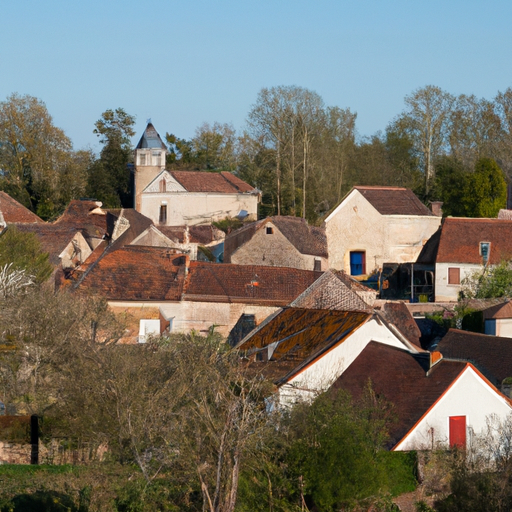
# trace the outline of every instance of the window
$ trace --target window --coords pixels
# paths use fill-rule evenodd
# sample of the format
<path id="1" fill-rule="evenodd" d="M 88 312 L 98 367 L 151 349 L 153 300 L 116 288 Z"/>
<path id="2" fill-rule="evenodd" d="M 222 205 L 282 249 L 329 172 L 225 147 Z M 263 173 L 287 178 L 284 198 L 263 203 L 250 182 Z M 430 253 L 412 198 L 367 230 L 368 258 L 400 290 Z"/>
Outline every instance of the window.
<path id="1" fill-rule="evenodd" d="M 455 416 L 453 417 L 449 417 L 449 443 L 451 448 L 458 447 L 456 448 L 466 449 L 466 416 Z"/>
<path id="2" fill-rule="evenodd" d="M 166 192 L 166 182 L 165 178 L 162 178 L 159 183 L 159 191 L 162 192 Z"/>
<path id="3" fill-rule="evenodd" d="M 314 271 L 321 271 L 321 260 L 319 258 L 315 258 L 314 261 Z"/>
<path id="4" fill-rule="evenodd" d="M 159 166 L 161 165 L 161 153 L 159 152 L 154 152 L 152 153 L 154 164 L 154 165 Z"/>
<path id="5" fill-rule="evenodd" d="M 273 228 L 271 227 L 266 227 L 266 234 L 273 234 Z"/>
<path id="6" fill-rule="evenodd" d="M 160 206 L 159 219 L 159 223 L 162 224 L 166 224 L 167 220 L 167 205 L 163 204 L 161 205 Z"/>
<path id="7" fill-rule="evenodd" d="M 448 268 L 448 284 L 457 285 L 461 284 L 460 283 L 460 268 Z"/>
<path id="8" fill-rule="evenodd" d="M 490 242 L 480 242 L 480 256 L 481 254 L 483 260 L 483 264 L 486 265 L 489 259 L 490 251 Z"/>
<path id="9" fill-rule="evenodd" d="M 350 251 L 350 274 L 354 276 L 362 275 L 366 273 L 365 256 L 365 251 Z"/>
<path id="10" fill-rule="evenodd" d="M 141 166 L 147 165 L 146 164 L 146 154 L 143 153 L 139 155 L 139 162 Z"/>

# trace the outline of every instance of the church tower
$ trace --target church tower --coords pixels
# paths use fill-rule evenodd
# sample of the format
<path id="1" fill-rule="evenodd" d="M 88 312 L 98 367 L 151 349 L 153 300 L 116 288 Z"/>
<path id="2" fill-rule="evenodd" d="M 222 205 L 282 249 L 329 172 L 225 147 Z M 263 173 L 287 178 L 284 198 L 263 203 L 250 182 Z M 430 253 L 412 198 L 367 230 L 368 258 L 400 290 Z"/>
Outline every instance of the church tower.
<path id="1" fill-rule="evenodd" d="M 165 169 L 167 148 L 154 127 L 149 121 L 146 129 L 135 149 L 135 155 L 134 159 L 135 165 L 134 188 L 134 204 L 137 211 L 141 210 L 141 193 L 158 174 Z"/>

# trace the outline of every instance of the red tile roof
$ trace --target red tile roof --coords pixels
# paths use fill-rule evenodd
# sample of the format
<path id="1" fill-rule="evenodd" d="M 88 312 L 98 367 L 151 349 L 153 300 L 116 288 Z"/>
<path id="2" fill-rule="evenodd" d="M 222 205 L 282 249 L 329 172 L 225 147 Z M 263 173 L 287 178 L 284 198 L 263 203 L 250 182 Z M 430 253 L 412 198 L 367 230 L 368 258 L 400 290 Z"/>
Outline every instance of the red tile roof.
<path id="1" fill-rule="evenodd" d="M 450 329 L 446 335 L 442 338 L 436 348 L 446 358 L 461 360 L 470 362 L 476 366 L 493 384 L 500 384 L 503 379 L 507 377 L 512 377 L 512 338 L 507 338 L 487 335 L 454 329 Z"/>
<path id="2" fill-rule="evenodd" d="M 194 261 L 190 263 L 189 274 L 186 281 L 184 299 L 189 300 L 224 302 L 242 302 L 283 306 L 290 303 L 318 278 L 323 272 L 308 271 L 292 268 L 246 265 L 222 264 Z"/>
<path id="3" fill-rule="evenodd" d="M 325 229 L 308 225 L 306 220 L 298 217 L 286 216 L 273 216 L 247 225 L 231 233 L 226 237 L 225 244 L 225 255 L 226 261 L 229 261 L 230 256 L 241 246 L 248 242 L 256 232 L 270 222 L 276 226 L 279 230 L 298 251 L 302 254 L 317 256 L 327 258 L 328 256 Z"/>
<path id="4" fill-rule="evenodd" d="M 184 256 L 176 254 L 168 248 L 133 246 L 128 245 L 111 252 L 107 252 L 92 265 L 79 284 L 77 289 L 99 294 L 109 300 L 143 301 L 180 301 L 185 273 Z"/>
<path id="5" fill-rule="evenodd" d="M 112 210 L 112 211 L 101 209 L 101 202 L 90 200 L 72 200 L 63 213 L 54 223 L 54 225 L 64 225 L 73 227 L 83 229 L 88 237 L 97 238 L 101 238 L 105 235 L 111 236 L 115 222 L 117 219 L 119 210 Z"/>
<path id="6" fill-rule="evenodd" d="M 410 189 L 398 187 L 359 186 L 355 186 L 354 189 L 358 190 L 370 203 L 377 211 L 383 215 L 402 215 L 425 216 L 435 216 L 418 198 Z"/>
<path id="7" fill-rule="evenodd" d="M 503 259 L 512 259 L 512 221 L 508 220 L 477 218 L 446 218 L 443 224 L 437 254 L 437 263 L 457 263 L 482 264 L 482 257 L 480 253 L 480 242 L 491 242 L 489 264 L 497 264 Z"/>
<path id="8" fill-rule="evenodd" d="M 259 352 L 268 352 L 268 345 L 277 344 L 269 362 L 253 363 L 253 369 L 259 368 L 263 374 L 270 378 L 277 384 L 281 384 L 289 380 L 302 369 L 340 343 L 371 317 L 371 313 L 328 310 L 319 310 L 295 308 L 285 308 L 265 322 L 236 347 L 249 355 Z"/>
<path id="9" fill-rule="evenodd" d="M 44 221 L 20 203 L 15 200 L 3 191 L 0 191 L 0 212 L 7 224 L 14 223 L 43 223 Z"/>
<path id="10" fill-rule="evenodd" d="M 423 356 L 414 356 L 407 351 L 372 341 L 368 345 L 333 385 L 334 389 L 342 388 L 350 392 L 353 397 L 357 399 L 361 397 L 369 379 L 375 393 L 393 404 L 393 411 L 398 419 L 395 424 L 390 425 L 390 436 L 389 447 L 395 446 L 409 431 L 416 423 L 456 380 L 466 368 L 467 363 L 442 360 L 437 363 L 427 374 Z"/>
<path id="11" fill-rule="evenodd" d="M 188 171 L 170 171 L 170 174 L 189 192 L 212 192 L 233 194 L 234 193 L 251 193 L 256 189 L 232 174 L 228 172 L 222 172 L 218 173 L 212 172 Z"/>
<path id="12" fill-rule="evenodd" d="M 488 308 L 482 311 L 484 320 L 487 319 L 495 319 L 512 318 L 512 303 L 509 299 L 505 301 L 495 305 Z"/>
<path id="13" fill-rule="evenodd" d="M 421 332 L 405 303 L 401 302 L 388 302 L 382 305 L 382 313 L 387 321 L 391 323 L 414 345 L 419 348 L 421 348 L 420 338 L 421 336 Z"/>

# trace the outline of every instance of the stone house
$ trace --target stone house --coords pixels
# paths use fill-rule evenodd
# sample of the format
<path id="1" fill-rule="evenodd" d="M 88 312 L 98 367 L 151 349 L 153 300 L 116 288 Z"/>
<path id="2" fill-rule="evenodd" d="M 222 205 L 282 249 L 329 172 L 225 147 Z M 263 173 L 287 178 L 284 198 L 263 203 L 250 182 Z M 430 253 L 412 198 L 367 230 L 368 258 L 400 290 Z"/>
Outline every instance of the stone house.
<path id="1" fill-rule="evenodd" d="M 344 271 L 353 276 L 366 276 L 383 267 L 384 263 L 402 263 L 415 262 L 423 246 L 439 227 L 441 216 L 435 215 L 424 205 L 419 200 L 411 190 L 398 187 L 380 187 L 358 186 L 353 188 L 343 200 L 325 220 L 325 226 L 328 248 L 330 268 Z"/>
<path id="2" fill-rule="evenodd" d="M 151 219 L 155 225 L 176 226 L 204 224 L 230 217 L 238 217 L 256 220 L 258 204 L 261 196 L 259 191 L 229 172 L 165 171 L 166 147 L 152 124 L 149 123 L 135 150 L 134 187 L 135 201 L 135 209 Z"/>
<path id="3" fill-rule="evenodd" d="M 301 218 L 288 216 L 274 216 L 247 225 L 227 235 L 224 246 L 224 262 L 248 265 L 263 265 L 299 268 L 306 270 L 327 270 L 328 265 L 327 242 L 324 229 L 308 225 L 307 221 Z"/>

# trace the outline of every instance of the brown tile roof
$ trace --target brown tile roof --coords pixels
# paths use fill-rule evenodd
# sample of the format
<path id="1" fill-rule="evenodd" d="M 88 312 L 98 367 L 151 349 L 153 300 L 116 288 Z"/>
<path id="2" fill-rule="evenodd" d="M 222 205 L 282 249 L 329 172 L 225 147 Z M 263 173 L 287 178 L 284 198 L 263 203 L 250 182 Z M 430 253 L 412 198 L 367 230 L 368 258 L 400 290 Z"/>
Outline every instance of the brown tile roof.
<path id="1" fill-rule="evenodd" d="M 170 171 L 170 174 L 189 192 L 212 192 L 233 194 L 234 193 L 251 193 L 256 189 L 232 174 L 228 172 L 222 172 L 218 173 L 212 172 L 188 171 Z"/>
<path id="2" fill-rule="evenodd" d="M 224 232 L 223 232 L 214 226 L 209 224 L 207 225 L 193 225 L 188 227 L 189 231 L 189 243 L 196 243 L 202 245 L 207 245 L 213 242 L 222 240 L 224 237 Z M 170 239 L 178 243 L 185 243 L 186 226 L 158 226 L 157 229 Z"/>
<path id="3" fill-rule="evenodd" d="M 287 381 L 313 361 L 324 355 L 329 350 L 343 341 L 353 332 L 371 317 L 371 314 L 362 312 L 351 312 L 331 310 L 319 310 L 295 308 L 285 308 L 265 322 L 251 334 L 239 343 L 237 348 L 248 355 L 260 352 L 268 352 L 268 345 L 277 344 L 269 362 L 253 363 L 253 369 L 259 369 L 267 378 L 271 378 L 276 384 L 281 384 Z"/>
<path id="4" fill-rule="evenodd" d="M 78 290 L 85 291 L 99 294 L 109 300 L 160 301 L 180 301 L 185 273 L 184 256 L 175 254 L 172 250 L 166 248 L 135 246 L 128 245 L 114 251 L 108 252 L 101 258 L 97 259 L 95 264 L 91 267 L 78 286 Z"/>
<path id="5" fill-rule="evenodd" d="M 507 377 L 512 377 L 512 338 L 506 338 L 465 331 L 454 329 L 450 329 L 446 335 L 442 338 L 436 348 L 446 358 L 461 360 L 470 362 L 476 366 L 493 384 L 500 384 L 503 379 Z"/>
<path id="6" fill-rule="evenodd" d="M 461 263 L 482 264 L 482 257 L 480 253 L 480 242 L 491 242 L 489 264 L 497 264 L 503 259 L 512 259 L 512 221 L 508 220 L 477 218 L 446 218 L 443 223 L 437 256 L 437 263 Z"/>
<path id="7" fill-rule="evenodd" d="M 50 263 L 55 266 L 59 264 L 60 260 L 59 256 L 71 241 L 76 234 L 80 230 L 69 226 L 57 226 L 52 224 L 42 223 L 27 224 L 23 223 L 13 224 L 19 232 L 33 233 L 39 240 L 42 251 L 48 253 Z"/>
<path id="8" fill-rule="evenodd" d="M 223 302 L 238 302 L 264 304 L 282 306 L 290 303 L 319 277 L 323 273 L 292 268 L 247 265 L 221 264 L 196 261 L 192 261 L 185 285 L 184 300 Z"/>
<path id="9" fill-rule="evenodd" d="M 483 310 L 483 316 L 484 320 L 487 319 L 495 319 L 512 318 L 512 303 L 509 299 L 505 301 L 495 305 Z"/>
<path id="10" fill-rule="evenodd" d="M 0 191 L 0 212 L 7 224 L 14 223 L 43 223 L 44 221 L 20 203 L 15 200 L 3 191 Z"/>
<path id="11" fill-rule="evenodd" d="M 388 302 L 382 305 L 382 313 L 388 322 L 392 323 L 412 344 L 421 349 L 420 336 L 421 338 L 421 332 L 405 303 L 401 302 Z"/>
<path id="12" fill-rule="evenodd" d="M 410 352 L 372 341 L 368 345 L 333 385 L 334 389 L 342 388 L 350 392 L 354 398 L 360 399 L 369 379 L 376 394 L 392 403 L 398 421 L 390 426 L 390 433 L 389 447 L 395 446 L 442 395 L 466 368 L 467 363 L 441 360 L 427 374 L 423 356 L 413 356 Z"/>
<path id="13" fill-rule="evenodd" d="M 370 203 L 377 211 L 383 215 L 400 215 L 435 216 L 418 198 L 410 189 L 395 187 L 361 186 L 355 186 L 354 189 L 358 190 Z"/>
<path id="14" fill-rule="evenodd" d="M 270 222 L 276 226 L 279 230 L 300 253 L 327 258 L 328 256 L 325 229 L 308 225 L 306 220 L 298 217 L 286 216 L 273 216 L 247 225 L 231 233 L 226 237 L 225 244 L 225 257 L 229 259 L 231 254 L 238 248 L 250 240 L 256 231 L 263 228 L 266 224 Z"/>

